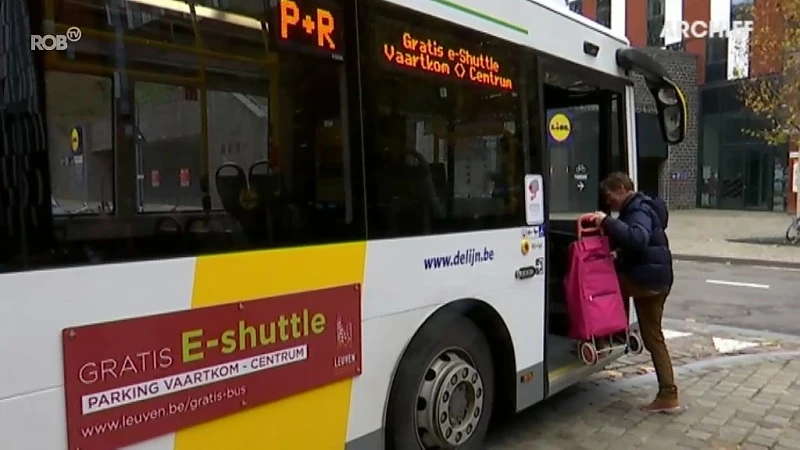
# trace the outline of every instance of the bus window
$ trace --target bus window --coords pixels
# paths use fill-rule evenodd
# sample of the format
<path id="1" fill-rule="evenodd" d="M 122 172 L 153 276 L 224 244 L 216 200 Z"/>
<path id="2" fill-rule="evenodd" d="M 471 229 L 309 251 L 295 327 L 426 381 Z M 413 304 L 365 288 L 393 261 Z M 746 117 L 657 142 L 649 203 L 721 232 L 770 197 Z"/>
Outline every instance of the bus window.
<path id="1" fill-rule="evenodd" d="M 599 201 L 599 183 L 606 174 L 616 170 L 623 170 L 626 165 L 625 140 L 620 138 L 619 122 L 622 93 L 618 91 L 601 87 L 575 75 L 560 71 L 549 70 L 544 73 L 545 121 L 546 135 L 550 164 L 549 210 L 551 219 L 574 219 L 576 214 L 593 211 L 601 208 Z"/>
<path id="2" fill-rule="evenodd" d="M 79 26 L 83 36 L 65 52 L 50 52 L 44 57 L 48 140 L 56 248 L 48 258 L 47 264 L 79 264 L 342 241 L 363 238 L 359 199 L 352 191 L 352 179 L 362 174 L 351 170 L 352 163 L 347 103 L 343 13 L 337 1 L 316 2 L 310 11 L 326 10 L 315 39 L 308 39 L 304 30 L 288 27 L 281 33 L 280 14 L 260 0 L 231 1 L 224 9 L 206 2 L 192 4 L 177 0 L 144 1 L 110 2 L 99 0 L 47 0 L 40 5 L 44 21 L 54 21 L 57 31 Z M 293 2 L 294 8 L 303 8 L 304 2 Z"/>
<path id="3" fill-rule="evenodd" d="M 611 122 L 611 157 L 608 170 L 609 173 L 619 171 L 628 172 L 628 156 L 626 143 L 625 124 L 625 111 L 623 99 L 624 98 L 622 94 L 615 93 L 612 97 L 611 104 L 611 114 L 610 118 Z"/>
<path id="4" fill-rule="evenodd" d="M 131 86 L 135 115 L 135 135 L 130 143 L 134 152 L 137 177 L 136 184 L 136 212 L 141 213 L 162 213 L 172 211 L 202 211 L 202 191 L 197 179 L 203 172 L 201 110 L 197 88 L 144 81 L 134 81 Z"/>
<path id="5" fill-rule="evenodd" d="M 109 77 L 61 72 L 49 72 L 45 77 L 46 98 L 52 99 L 52 107 L 47 109 L 47 143 L 50 150 L 51 198 L 53 216 L 82 215 L 113 211 L 113 167 L 114 161 L 112 128 L 113 124 L 113 97 L 112 82 Z"/>
<path id="6" fill-rule="evenodd" d="M 398 237 L 497 228 L 518 225 L 524 222 L 522 183 L 527 163 L 522 115 L 523 83 L 521 76 L 523 53 L 521 48 L 451 24 L 386 5 L 375 5 L 380 12 L 366 20 L 374 24 L 366 34 L 367 45 L 362 57 L 365 63 L 365 120 L 372 121 L 365 127 L 368 216 L 370 237 Z"/>

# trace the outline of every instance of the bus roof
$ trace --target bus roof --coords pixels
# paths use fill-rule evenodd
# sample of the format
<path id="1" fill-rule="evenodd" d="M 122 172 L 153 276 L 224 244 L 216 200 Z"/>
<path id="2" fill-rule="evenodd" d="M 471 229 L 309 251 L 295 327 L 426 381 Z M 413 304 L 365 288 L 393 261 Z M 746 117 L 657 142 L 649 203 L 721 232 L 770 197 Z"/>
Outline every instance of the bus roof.
<path id="1" fill-rule="evenodd" d="M 629 47 L 629 41 L 623 36 L 617 35 L 609 29 L 570 10 L 563 0 L 494 0 L 490 2 L 483 0 L 384 0 L 405 7 L 513 42 L 523 45 L 544 53 L 582 65 L 615 76 L 624 76 L 624 71 L 618 67 L 616 60 L 616 50 Z M 599 47 L 599 52 L 596 57 L 584 53 L 584 42 L 589 42 Z"/>

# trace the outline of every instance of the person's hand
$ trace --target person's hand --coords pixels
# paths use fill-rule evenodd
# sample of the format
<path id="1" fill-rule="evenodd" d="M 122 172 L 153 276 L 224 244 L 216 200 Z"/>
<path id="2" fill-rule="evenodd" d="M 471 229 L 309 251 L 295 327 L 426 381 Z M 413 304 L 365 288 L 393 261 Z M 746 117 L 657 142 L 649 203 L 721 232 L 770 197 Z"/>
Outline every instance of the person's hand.
<path id="1" fill-rule="evenodd" d="M 600 211 L 597 211 L 593 213 L 594 219 L 596 226 L 600 226 L 607 216 L 608 215 L 604 212 Z"/>
<path id="2" fill-rule="evenodd" d="M 612 259 L 617 260 L 618 258 L 618 254 L 616 250 L 612 251 L 611 252 Z"/>

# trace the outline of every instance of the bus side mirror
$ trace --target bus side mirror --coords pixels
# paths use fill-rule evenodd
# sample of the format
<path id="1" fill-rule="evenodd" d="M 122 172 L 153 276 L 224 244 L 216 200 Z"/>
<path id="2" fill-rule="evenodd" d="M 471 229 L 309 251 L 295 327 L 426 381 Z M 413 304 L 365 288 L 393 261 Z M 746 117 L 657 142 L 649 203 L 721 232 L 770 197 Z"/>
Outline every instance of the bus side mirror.
<path id="1" fill-rule="evenodd" d="M 646 84 L 655 100 L 663 139 L 670 144 L 677 144 L 683 141 L 687 126 L 687 109 L 685 97 L 678 86 L 668 78 L 668 74 L 661 64 L 643 51 L 632 48 L 623 48 L 616 51 L 617 65 L 626 71 L 634 71 L 644 76 Z"/>
<path id="2" fill-rule="evenodd" d="M 650 88 L 656 102 L 660 126 L 664 140 L 670 144 L 678 144 L 684 140 L 687 124 L 687 111 L 686 102 L 683 94 L 677 86 L 665 79 L 666 83 L 657 88 Z"/>

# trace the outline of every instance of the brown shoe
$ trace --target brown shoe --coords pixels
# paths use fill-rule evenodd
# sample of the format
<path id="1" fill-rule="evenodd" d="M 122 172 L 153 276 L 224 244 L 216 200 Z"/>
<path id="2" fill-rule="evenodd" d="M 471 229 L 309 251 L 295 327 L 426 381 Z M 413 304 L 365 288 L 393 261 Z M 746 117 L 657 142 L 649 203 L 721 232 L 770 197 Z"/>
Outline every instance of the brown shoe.
<path id="1" fill-rule="evenodd" d="M 679 400 L 676 398 L 670 398 L 658 397 L 651 403 L 641 408 L 645 413 L 662 413 L 671 414 L 680 412 L 682 409 Z"/>

